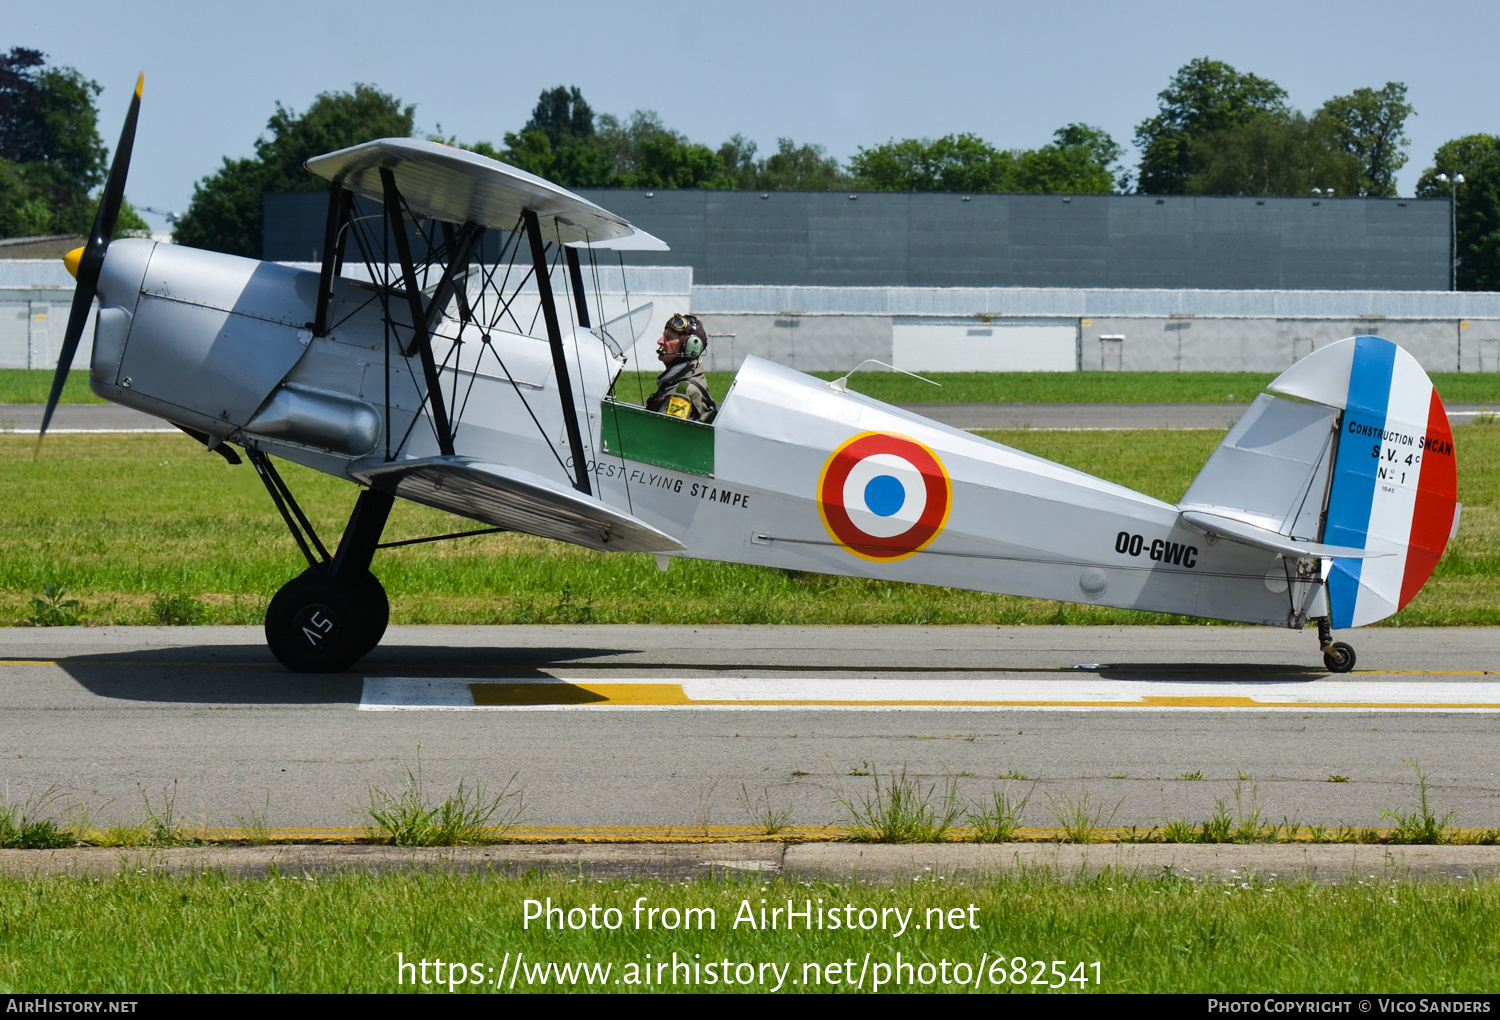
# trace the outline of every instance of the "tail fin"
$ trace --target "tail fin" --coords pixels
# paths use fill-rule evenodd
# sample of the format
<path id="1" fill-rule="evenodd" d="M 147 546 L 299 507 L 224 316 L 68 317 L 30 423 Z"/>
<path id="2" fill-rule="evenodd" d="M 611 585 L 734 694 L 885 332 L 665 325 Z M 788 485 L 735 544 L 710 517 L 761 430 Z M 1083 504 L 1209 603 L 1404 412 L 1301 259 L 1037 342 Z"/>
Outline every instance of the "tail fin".
<path id="1" fill-rule="evenodd" d="M 1211 513 L 1305 542 L 1319 542 L 1326 558 L 1329 613 L 1333 627 L 1344 628 L 1377 622 L 1404 607 L 1428 580 L 1456 527 L 1458 512 L 1453 436 L 1443 405 L 1426 373 L 1409 353 L 1381 337 L 1360 336 L 1333 343 L 1304 358 L 1270 384 L 1270 391 L 1311 403 L 1299 403 L 1263 394 L 1228 435 L 1188 491 L 1181 506 L 1188 522 Z M 1368 552 L 1365 557 L 1339 556 L 1331 547 Z"/>
<path id="2" fill-rule="evenodd" d="M 1322 540 L 1329 544 L 1365 548 L 1375 545 L 1393 546 L 1398 555 L 1373 559 L 1334 559 L 1327 578 L 1332 625 L 1340 628 L 1368 624 L 1387 617 L 1408 604 L 1432 574 L 1455 528 L 1458 511 L 1453 435 L 1442 402 L 1426 373 L 1408 352 L 1380 337 L 1361 336 L 1334 343 L 1303 359 L 1272 383 L 1270 390 L 1342 409 Z"/>

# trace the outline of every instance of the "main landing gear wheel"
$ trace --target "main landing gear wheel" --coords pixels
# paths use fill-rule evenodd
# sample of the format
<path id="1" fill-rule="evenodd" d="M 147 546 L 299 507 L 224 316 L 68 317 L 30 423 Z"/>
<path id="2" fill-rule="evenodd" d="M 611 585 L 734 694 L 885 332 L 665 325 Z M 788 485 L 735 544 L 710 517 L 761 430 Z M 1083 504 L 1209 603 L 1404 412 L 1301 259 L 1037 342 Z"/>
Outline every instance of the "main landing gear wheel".
<path id="1" fill-rule="evenodd" d="M 320 568 L 311 568 L 282 587 L 272 599 L 266 614 L 265 631 L 269 647 L 281 663 L 294 672 L 331 673 L 345 671 L 377 644 L 388 622 L 388 604 L 383 587 L 368 571 L 355 583 L 333 579 Z"/>
<path id="2" fill-rule="evenodd" d="M 380 581 L 371 573 L 365 572 L 360 580 L 355 583 L 354 588 L 355 596 L 360 605 L 365 631 L 365 642 L 360 657 L 367 654 L 377 646 L 385 633 L 389 622 L 389 604 L 387 594 Z"/>
<path id="3" fill-rule="evenodd" d="M 1326 668 L 1331 672 L 1340 674 L 1350 672 L 1355 665 L 1356 657 L 1354 649 L 1348 644 L 1344 642 L 1333 642 L 1327 651 L 1323 652 L 1323 658 Z"/>

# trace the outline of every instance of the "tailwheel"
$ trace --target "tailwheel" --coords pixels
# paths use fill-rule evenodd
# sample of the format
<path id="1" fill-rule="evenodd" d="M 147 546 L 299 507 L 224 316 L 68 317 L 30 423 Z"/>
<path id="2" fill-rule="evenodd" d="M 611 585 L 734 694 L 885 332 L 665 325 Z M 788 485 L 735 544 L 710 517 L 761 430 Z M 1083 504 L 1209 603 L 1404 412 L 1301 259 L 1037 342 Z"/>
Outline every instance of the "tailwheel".
<path id="1" fill-rule="evenodd" d="M 1330 672 L 1340 674 L 1350 672 L 1355 665 L 1356 657 L 1354 649 L 1347 642 L 1334 642 L 1330 618 L 1325 616 L 1317 619 L 1319 645 L 1322 651 L 1325 666 Z"/>
<path id="2" fill-rule="evenodd" d="M 1326 667 L 1330 672 L 1342 674 L 1350 672 L 1355 665 L 1356 657 L 1354 649 L 1348 644 L 1344 642 L 1333 642 L 1323 654 L 1323 659 Z"/>
<path id="3" fill-rule="evenodd" d="M 348 669 L 377 643 L 388 619 L 388 608 L 383 588 L 367 571 L 361 581 L 353 584 L 330 577 L 321 567 L 311 568 L 279 589 L 267 609 L 265 628 L 268 645 L 278 660 L 293 672 L 332 673 Z"/>

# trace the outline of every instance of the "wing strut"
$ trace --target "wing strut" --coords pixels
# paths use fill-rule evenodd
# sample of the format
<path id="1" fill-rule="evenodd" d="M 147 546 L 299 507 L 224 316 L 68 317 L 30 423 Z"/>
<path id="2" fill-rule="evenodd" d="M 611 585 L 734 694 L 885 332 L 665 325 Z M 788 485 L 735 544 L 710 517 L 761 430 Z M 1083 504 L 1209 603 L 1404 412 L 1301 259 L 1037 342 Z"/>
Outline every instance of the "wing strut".
<path id="1" fill-rule="evenodd" d="M 345 227 L 348 222 L 354 194 L 343 188 L 340 182 L 336 181 L 331 185 L 325 228 L 319 290 L 313 327 L 314 336 L 325 337 L 329 330 L 328 317 L 335 279 L 341 270 L 345 236 Z"/>
<path id="2" fill-rule="evenodd" d="M 592 495 L 587 470 L 587 456 L 582 442 L 556 307 L 537 213 L 528 209 L 522 213 L 530 244 L 541 307 L 549 339 L 568 440 L 573 456 L 574 487 L 585 494 Z"/>
<path id="3" fill-rule="evenodd" d="M 584 284 L 579 257 L 576 249 L 570 246 L 565 248 L 565 253 L 571 288 L 573 292 L 579 325 L 588 329 L 591 325 L 587 304 Z"/>
<path id="4" fill-rule="evenodd" d="M 441 225 L 448 253 L 448 264 L 445 271 L 428 303 L 426 320 L 429 332 L 436 328 L 449 303 L 455 296 L 459 296 L 465 320 L 467 320 L 467 300 L 457 282 L 466 277 L 473 250 L 477 242 L 483 237 L 484 229 L 473 222 L 464 223 L 456 232 L 445 221 Z"/>
<path id="5" fill-rule="evenodd" d="M 412 345 L 419 355 L 426 385 L 428 402 L 441 453 L 446 456 L 454 455 L 452 434 L 430 341 L 423 304 L 423 292 L 417 280 L 409 241 L 401 208 L 401 201 L 392 170 L 382 167 L 380 173 L 384 188 L 386 214 L 400 261 L 403 277 L 403 285 L 409 306 L 413 332 Z"/>

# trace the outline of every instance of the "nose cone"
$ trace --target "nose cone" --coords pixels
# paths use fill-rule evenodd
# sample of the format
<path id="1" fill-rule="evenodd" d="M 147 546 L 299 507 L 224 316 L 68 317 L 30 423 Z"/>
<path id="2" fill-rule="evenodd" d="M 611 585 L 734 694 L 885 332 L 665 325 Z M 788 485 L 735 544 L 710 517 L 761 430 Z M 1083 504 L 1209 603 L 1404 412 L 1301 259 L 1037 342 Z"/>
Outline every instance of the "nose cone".
<path id="1" fill-rule="evenodd" d="M 65 266 L 70 274 L 76 279 L 78 274 L 79 267 L 85 248 L 80 247 L 67 252 L 63 259 Z"/>

